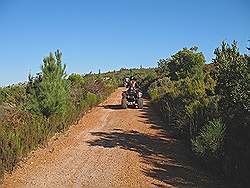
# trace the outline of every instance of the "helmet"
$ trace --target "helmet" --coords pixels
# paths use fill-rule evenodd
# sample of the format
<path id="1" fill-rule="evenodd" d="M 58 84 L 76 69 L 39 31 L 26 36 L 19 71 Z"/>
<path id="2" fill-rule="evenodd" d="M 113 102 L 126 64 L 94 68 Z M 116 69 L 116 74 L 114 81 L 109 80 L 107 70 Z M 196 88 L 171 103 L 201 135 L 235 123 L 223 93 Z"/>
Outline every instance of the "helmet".
<path id="1" fill-rule="evenodd" d="M 135 80 L 135 78 L 136 77 L 132 76 L 131 75 L 130 80 Z"/>

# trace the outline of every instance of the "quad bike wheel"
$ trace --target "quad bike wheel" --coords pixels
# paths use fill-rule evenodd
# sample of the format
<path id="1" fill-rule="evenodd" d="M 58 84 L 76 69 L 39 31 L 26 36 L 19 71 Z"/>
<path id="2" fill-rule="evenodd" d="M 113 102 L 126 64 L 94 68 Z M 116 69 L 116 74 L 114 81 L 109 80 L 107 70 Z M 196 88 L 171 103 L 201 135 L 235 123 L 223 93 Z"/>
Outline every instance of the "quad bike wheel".
<path id="1" fill-rule="evenodd" d="M 140 98 L 138 100 L 138 108 L 141 109 L 143 108 L 143 100 L 144 99 Z"/>
<path id="2" fill-rule="evenodd" d="M 122 100 L 122 108 L 126 109 L 127 107 L 127 100 L 128 99 L 124 98 Z"/>

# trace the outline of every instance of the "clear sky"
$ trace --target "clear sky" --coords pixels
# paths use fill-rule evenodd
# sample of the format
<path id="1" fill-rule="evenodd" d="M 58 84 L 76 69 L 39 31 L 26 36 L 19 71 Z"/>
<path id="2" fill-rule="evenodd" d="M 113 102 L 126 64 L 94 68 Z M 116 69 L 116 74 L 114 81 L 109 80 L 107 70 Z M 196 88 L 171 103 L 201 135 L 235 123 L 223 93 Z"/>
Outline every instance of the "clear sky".
<path id="1" fill-rule="evenodd" d="M 67 73 L 77 72 L 82 74 L 91 71 L 105 71 L 119 69 L 123 67 L 152 67 L 156 66 L 158 59 L 167 57 L 184 47 L 198 46 L 200 51 L 204 52 L 208 64 L 213 57 L 213 51 L 224 39 L 231 43 L 234 39 L 238 41 L 241 52 L 246 53 L 247 40 L 250 39 L 250 0 L 144 0 L 0 0 L 0 86 L 25 81 L 30 71 L 33 75 L 39 71 L 44 56 L 48 55 L 50 51 L 54 51 L 58 48 L 62 50 L 64 63 L 67 63 Z"/>

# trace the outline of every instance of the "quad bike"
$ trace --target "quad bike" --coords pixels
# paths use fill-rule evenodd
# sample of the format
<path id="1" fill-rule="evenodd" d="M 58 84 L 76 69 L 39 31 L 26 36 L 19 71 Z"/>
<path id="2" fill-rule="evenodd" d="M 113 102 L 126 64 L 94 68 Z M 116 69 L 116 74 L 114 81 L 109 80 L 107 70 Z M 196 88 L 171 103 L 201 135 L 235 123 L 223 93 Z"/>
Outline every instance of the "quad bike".
<path id="1" fill-rule="evenodd" d="M 128 89 L 128 90 L 123 92 L 122 95 L 122 100 L 121 102 L 122 108 L 126 109 L 129 106 L 136 106 L 134 107 L 138 106 L 138 108 L 142 109 L 143 107 L 143 103 L 142 92 L 138 89 L 130 89 L 132 88 Z"/>

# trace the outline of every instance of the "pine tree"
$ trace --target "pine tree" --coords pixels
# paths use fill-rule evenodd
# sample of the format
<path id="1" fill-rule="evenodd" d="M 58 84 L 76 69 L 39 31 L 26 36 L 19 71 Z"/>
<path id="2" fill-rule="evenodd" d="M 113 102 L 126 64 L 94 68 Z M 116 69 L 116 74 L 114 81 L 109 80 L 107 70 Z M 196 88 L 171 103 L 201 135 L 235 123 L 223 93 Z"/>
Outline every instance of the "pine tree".
<path id="1" fill-rule="evenodd" d="M 30 77 L 28 86 L 27 90 L 31 97 L 31 101 L 29 105 L 29 110 L 30 110 L 36 113 L 41 114 L 47 117 L 49 117 L 55 114 L 62 116 L 66 111 L 69 101 L 69 85 L 66 79 L 66 72 L 65 74 L 66 65 L 62 65 L 62 54 L 58 49 L 55 53 L 55 57 L 52 53 L 47 57 L 45 57 L 43 61 L 43 65 L 41 68 L 42 72 L 34 78 Z"/>

